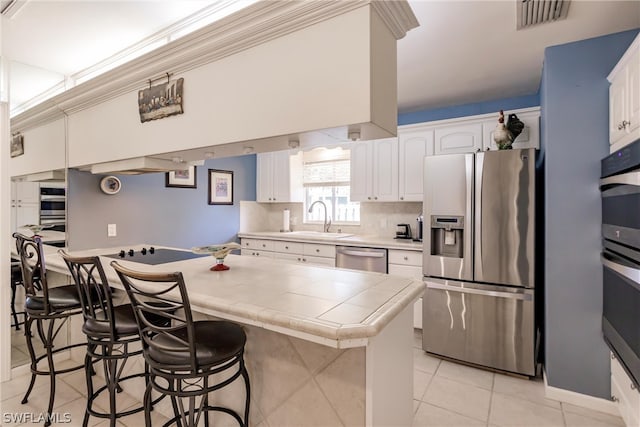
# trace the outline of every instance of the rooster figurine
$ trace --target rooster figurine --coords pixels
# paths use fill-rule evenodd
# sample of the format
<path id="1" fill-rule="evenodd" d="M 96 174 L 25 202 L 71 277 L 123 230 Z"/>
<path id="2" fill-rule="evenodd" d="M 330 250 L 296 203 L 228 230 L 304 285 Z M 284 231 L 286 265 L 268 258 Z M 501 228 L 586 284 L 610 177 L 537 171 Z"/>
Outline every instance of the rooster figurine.
<path id="1" fill-rule="evenodd" d="M 511 146 L 513 139 L 504 122 L 504 115 L 503 110 L 500 110 L 498 124 L 495 129 L 493 135 L 494 140 L 499 150 L 511 148 Z"/>
<path id="2" fill-rule="evenodd" d="M 499 150 L 507 149 L 511 149 L 513 142 L 522 131 L 524 127 L 524 123 L 518 119 L 517 114 L 511 114 L 509 115 L 507 124 L 504 123 L 504 114 L 503 110 L 500 110 L 498 124 L 494 132 L 494 139 Z"/>

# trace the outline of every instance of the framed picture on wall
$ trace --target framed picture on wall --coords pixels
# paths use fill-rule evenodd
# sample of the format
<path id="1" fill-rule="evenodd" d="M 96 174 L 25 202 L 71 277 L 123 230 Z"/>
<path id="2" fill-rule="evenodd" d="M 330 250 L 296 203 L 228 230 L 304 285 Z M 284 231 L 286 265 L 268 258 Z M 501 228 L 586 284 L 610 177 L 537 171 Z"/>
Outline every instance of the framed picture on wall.
<path id="1" fill-rule="evenodd" d="M 188 188 L 197 188 L 197 180 L 196 182 L 197 175 L 196 166 L 190 166 L 188 169 L 176 171 L 167 172 L 165 179 L 165 187 Z"/>
<path id="2" fill-rule="evenodd" d="M 10 156 L 13 158 L 24 154 L 24 140 L 23 135 L 18 133 L 18 134 L 13 135 L 11 140 L 10 147 Z"/>
<path id="3" fill-rule="evenodd" d="M 209 197 L 208 204 L 213 205 L 233 205 L 233 171 L 218 170 L 214 169 L 209 169 Z"/>

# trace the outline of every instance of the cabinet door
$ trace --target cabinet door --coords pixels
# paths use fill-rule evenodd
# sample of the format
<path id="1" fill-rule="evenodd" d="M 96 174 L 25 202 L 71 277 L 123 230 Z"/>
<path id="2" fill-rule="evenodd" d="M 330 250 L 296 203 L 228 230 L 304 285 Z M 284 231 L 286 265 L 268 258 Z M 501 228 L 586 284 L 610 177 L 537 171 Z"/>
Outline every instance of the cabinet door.
<path id="1" fill-rule="evenodd" d="M 372 162 L 370 158 L 370 142 L 363 141 L 354 143 L 350 148 L 350 199 L 353 201 L 367 201 L 371 199 L 371 170 Z"/>
<path id="2" fill-rule="evenodd" d="M 17 229 L 21 226 L 31 224 L 40 224 L 39 215 L 40 213 L 39 204 L 18 202 L 16 206 L 15 222 Z"/>
<path id="3" fill-rule="evenodd" d="M 40 203 L 40 186 L 38 182 L 24 182 L 16 182 L 16 196 L 17 202 L 30 203 Z"/>
<path id="4" fill-rule="evenodd" d="M 399 134 L 398 138 L 399 142 L 399 201 L 423 201 L 423 171 L 424 157 L 428 155 L 433 155 L 433 129 L 427 130 L 418 130 L 407 132 L 403 132 L 399 130 Z"/>
<path id="5" fill-rule="evenodd" d="M 435 129 L 434 154 L 464 153 L 475 152 L 482 149 L 482 127 L 481 123 L 474 123 L 472 124 L 460 124 L 445 126 Z"/>
<path id="6" fill-rule="evenodd" d="M 271 153 L 272 157 L 272 197 L 274 202 L 290 202 L 290 155 L 289 151 L 279 151 Z"/>
<path id="7" fill-rule="evenodd" d="M 270 202 L 273 198 L 273 174 L 272 170 L 273 166 L 272 157 L 272 153 L 257 153 L 256 174 L 256 198 L 258 202 Z"/>
<path id="8" fill-rule="evenodd" d="M 635 56 L 629 62 L 627 73 L 627 113 L 629 125 L 627 127 L 627 132 L 637 131 L 640 127 L 640 52 L 636 52 Z"/>
<path id="9" fill-rule="evenodd" d="M 372 196 L 374 201 L 398 201 L 398 142 L 397 138 L 390 138 L 372 141 L 373 147 L 373 165 L 372 169 L 373 189 Z"/>
<path id="10" fill-rule="evenodd" d="M 610 144 L 614 143 L 624 136 L 626 132 L 622 124 L 626 117 L 625 111 L 626 101 L 625 93 L 626 91 L 626 70 L 623 70 L 612 83 L 609 90 L 609 101 L 610 105 L 609 118 L 610 118 L 609 127 Z"/>
<path id="11" fill-rule="evenodd" d="M 540 133 L 539 120 L 540 114 L 538 110 L 534 112 L 518 113 L 517 116 L 525 125 L 521 133 L 517 136 L 512 145 L 514 149 L 534 148 L 539 150 Z M 482 122 L 483 132 L 483 150 L 498 150 L 497 146 L 493 137 L 494 132 L 498 123 L 497 119 L 487 120 Z M 504 116 L 508 116 L 507 111 Z"/>

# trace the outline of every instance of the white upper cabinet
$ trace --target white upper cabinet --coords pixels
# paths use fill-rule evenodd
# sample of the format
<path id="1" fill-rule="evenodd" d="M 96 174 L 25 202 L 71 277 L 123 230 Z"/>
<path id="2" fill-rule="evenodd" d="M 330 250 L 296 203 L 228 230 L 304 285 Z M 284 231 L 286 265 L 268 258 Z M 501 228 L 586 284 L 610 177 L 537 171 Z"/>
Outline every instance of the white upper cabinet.
<path id="1" fill-rule="evenodd" d="M 12 181 L 11 186 L 11 230 L 14 231 L 20 226 L 30 224 L 39 224 L 40 208 L 40 187 L 38 182 Z"/>
<path id="2" fill-rule="evenodd" d="M 351 183 L 350 196 L 351 200 L 364 202 L 385 201 L 398 201 L 398 141 L 396 137 L 378 140 L 358 142 L 351 146 L 350 160 L 351 168 Z"/>
<path id="3" fill-rule="evenodd" d="M 257 156 L 256 184 L 257 201 L 271 203 L 302 202 L 303 198 L 302 175 L 302 153 L 291 154 L 289 150 L 265 153 L 259 153 Z"/>
<path id="4" fill-rule="evenodd" d="M 518 119 L 522 121 L 525 125 L 521 133 L 517 136 L 512 145 L 514 149 L 534 148 L 539 150 L 540 132 L 540 111 L 539 110 L 521 113 L 517 113 Z M 483 131 L 483 151 L 490 150 L 498 150 L 497 146 L 493 137 L 494 132 L 498 123 L 498 113 L 494 119 L 482 121 Z M 505 123 L 507 120 L 509 112 L 505 112 Z"/>
<path id="5" fill-rule="evenodd" d="M 640 138 L 640 36 L 639 34 L 608 77 L 611 84 L 609 91 L 609 132 L 611 151 L 616 151 L 626 145 Z"/>
<path id="6" fill-rule="evenodd" d="M 407 128 L 398 131 L 399 151 L 399 201 L 423 201 L 423 171 L 424 157 L 433 155 L 433 145 L 434 133 L 433 128 L 417 127 Z"/>
<path id="7" fill-rule="evenodd" d="M 443 126 L 435 128 L 434 154 L 466 153 L 479 151 L 483 149 L 482 134 L 482 123 L 461 123 Z"/>

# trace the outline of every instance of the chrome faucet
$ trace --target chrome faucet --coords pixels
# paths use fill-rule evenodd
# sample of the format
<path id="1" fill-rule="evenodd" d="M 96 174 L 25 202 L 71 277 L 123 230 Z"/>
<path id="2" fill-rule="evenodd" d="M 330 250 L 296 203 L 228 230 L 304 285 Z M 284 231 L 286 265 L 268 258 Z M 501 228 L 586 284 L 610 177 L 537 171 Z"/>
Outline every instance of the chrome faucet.
<path id="1" fill-rule="evenodd" d="M 326 205 L 323 201 L 319 200 L 317 200 L 311 204 L 308 210 L 309 213 L 311 213 L 313 208 L 315 204 L 319 203 L 320 204 L 324 207 L 324 218 L 323 231 L 328 233 L 329 232 L 329 228 L 331 224 L 331 219 L 327 220 L 327 209 Z"/>

